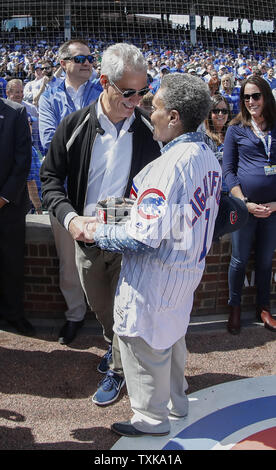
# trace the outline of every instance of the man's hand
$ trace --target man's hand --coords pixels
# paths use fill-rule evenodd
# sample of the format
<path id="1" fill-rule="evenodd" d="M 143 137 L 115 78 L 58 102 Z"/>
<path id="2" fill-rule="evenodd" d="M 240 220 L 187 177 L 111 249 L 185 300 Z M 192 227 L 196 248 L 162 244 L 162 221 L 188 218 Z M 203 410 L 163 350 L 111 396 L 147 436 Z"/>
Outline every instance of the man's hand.
<path id="1" fill-rule="evenodd" d="M 7 205 L 7 200 L 6 202 L 3 198 L 0 197 L 0 210 L 6 203 Z"/>
<path id="2" fill-rule="evenodd" d="M 85 230 L 84 231 L 86 239 L 90 240 L 90 242 L 94 242 L 94 235 L 96 231 L 99 224 L 96 217 L 95 216 L 94 221 L 92 221 L 88 222 L 85 226 Z"/>
<path id="3" fill-rule="evenodd" d="M 68 228 L 69 231 L 74 240 L 81 241 L 88 243 L 93 243 L 93 237 L 96 230 L 97 224 L 98 223 L 96 217 L 76 216 L 70 222 Z"/>

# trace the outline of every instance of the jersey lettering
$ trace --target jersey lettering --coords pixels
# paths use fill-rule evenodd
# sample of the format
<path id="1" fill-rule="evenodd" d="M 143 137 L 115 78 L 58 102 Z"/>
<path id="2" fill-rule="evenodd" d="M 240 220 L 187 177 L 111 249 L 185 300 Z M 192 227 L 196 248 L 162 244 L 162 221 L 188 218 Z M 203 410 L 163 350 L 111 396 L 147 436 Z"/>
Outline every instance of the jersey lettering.
<path id="1" fill-rule="evenodd" d="M 221 177 L 217 171 L 209 171 L 207 175 L 204 176 L 202 183 L 202 188 L 199 186 L 194 193 L 194 198 L 190 200 L 190 203 L 194 213 L 195 213 L 195 217 L 191 220 L 189 219 L 188 215 L 185 216 L 188 226 L 191 227 L 193 226 L 205 210 L 207 202 L 209 197 L 213 196 L 216 188 L 215 197 L 218 205 L 220 200 L 221 186 L 222 182 Z"/>

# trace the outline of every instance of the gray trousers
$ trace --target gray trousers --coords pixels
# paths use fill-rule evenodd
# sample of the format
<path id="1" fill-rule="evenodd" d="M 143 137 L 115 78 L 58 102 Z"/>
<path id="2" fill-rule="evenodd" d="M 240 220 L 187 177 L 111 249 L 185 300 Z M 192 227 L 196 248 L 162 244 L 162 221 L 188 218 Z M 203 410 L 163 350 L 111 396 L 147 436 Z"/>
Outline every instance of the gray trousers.
<path id="1" fill-rule="evenodd" d="M 67 321 L 82 321 L 84 318 L 87 311 L 87 307 L 76 264 L 75 257 L 75 247 L 73 239 L 71 235 L 59 222 L 56 217 L 50 213 L 50 220 L 56 248 L 59 259 L 59 286 L 66 302 L 68 308 L 65 314 Z"/>
<path id="2" fill-rule="evenodd" d="M 130 422 L 139 430 L 145 432 L 165 432 L 170 430 L 169 414 L 180 417 L 186 416 L 188 412 L 188 400 L 185 392 L 188 387 L 184 372 L 187 354 L 185 337 L 180 338 L 174 345 L 167 349 L 156 350 L 150 347 L 142 338 L 138 337 L 134 338 L 119 336 L 119 344 L 128 393 L 132 409 L 134 414 Z"/>
<path id="3" fill-rule="evenodd" d="M 104 338 L 108 343 L 112 343 L 112 361 L 109 368 L 123 377 L 123 372 L 117 335 L 113 333 L 113 316 L 114 300 L 121 267 L 121 255 L 119 254 L 100 250 L 98 247 L 94 246 L 87 248 L 75 242 L 76 262 L 82 286 L 86 296 L 89 305 L 91 309 L 95 314 L 97 319 L 102 326 Z"/>

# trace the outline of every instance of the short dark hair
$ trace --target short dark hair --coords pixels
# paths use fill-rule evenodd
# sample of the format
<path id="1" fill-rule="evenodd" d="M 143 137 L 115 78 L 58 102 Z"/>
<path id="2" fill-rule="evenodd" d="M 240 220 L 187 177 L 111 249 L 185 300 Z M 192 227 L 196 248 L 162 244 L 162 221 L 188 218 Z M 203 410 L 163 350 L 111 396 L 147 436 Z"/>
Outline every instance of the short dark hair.
<path id="1" fill-rule="evenodd" d="M 225 136 L 229 123 L 231 120 L 231 112 L 229 103 L 227 99 L 222 95 L 218 93 L 218 94 L 213 95 L 211 99 L 212 101 L 212 107 L 208 114 L 208 115 L 205 121 L 204 120 L 207 135 L 213 139 L 217 146 L 221 143 L 220 138 L 220 136 L 216 133 L 213 122 L 212 117 L 212 111 L 217 108 L 218 104 L 222 102 L 225 104 L 228 112 L 227 120 L 225 124 L 222 129 L 222 132 L 224 136 Z"/>
<path id="2" fill-rule="evenodd" d="M 52 68 L 53 66 L 53 65 L 52 61 L 47 59 L 43 59 L 40 63 L 42 66 L 46 64 L 49 64 Z"/>
<path id="3" fill-rule="evenodd" d="M 71 39 L 62 44 L 59 48 L 58 53 L 59 60 L 61 60 L 65 58 L 69 55 L 70 55 L 69 47 L 73 44 L 82 44 L 88 47 L 89 48 L 88 42 L 82 39 Z"/>
<path id="4" fill-rule="evenodd" d="M 200 78 L 190 74 L 174 72 L 165 75 L 162 79 L 160 88 L 161 96 L 163 100 L 165 109 L 168 111 L 174 109 L 178 111 L 184 132 L 195 131 L 207 116 L 212 104 L 208 85 Z"/>

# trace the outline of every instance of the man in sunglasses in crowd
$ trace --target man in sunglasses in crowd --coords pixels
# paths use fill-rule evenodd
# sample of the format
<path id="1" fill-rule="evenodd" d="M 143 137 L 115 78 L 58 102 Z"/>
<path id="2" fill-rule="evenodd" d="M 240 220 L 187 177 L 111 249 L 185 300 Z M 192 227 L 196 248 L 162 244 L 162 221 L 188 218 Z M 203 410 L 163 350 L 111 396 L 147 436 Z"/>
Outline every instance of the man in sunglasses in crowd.
<path id="1" fill-rule="evenodd" d="M 60 84 L 63 79 L 61 77 L 63 71 L 61 66 L 58 66 L 56 70 L 53 64 L 50 60 L 44 60 L 40 62 L 42 74 L 40 82 L 40 87 L 37 91 L 33 96 L 33 104 L 38 107 L 38 105 L 40 97 L 45 90 L 47 85 L 51 87 L 56 87 Z"/>
<path id="2" fill-rule="evenodd" d="M 76 39 L 65 42 L 59 49 L 59 62 L 64 75 L 63 79 L 59 78 L 56 87 L 52 79 L 40 97 L 39 102 L 39 124 L 40 138 L 46 154 L 55 132 L 59 125 L 66 116 L 71 113 L 85 107 L 98 98 L 102 90 L 99 80 L 92 80 L 93 64 L 93 58 L 87 42 Z M 83 323 L 87 308 L 75 261 L 75 247 L 71 235 L 57 219 L 52 211 L 50 211 L 50 219 L 59 261 L 59 285 L 67 305 L 67 309 L 65 313 L 66 320 L 59 333 L 58 340 L 61 344 L 68 345 L 73 341 Z M 51 64 L 44 62 L 44 75 L 53 74 L 45 68 Z"/>
<path id="3" fill-rule="evenodd" d="M 120 42 L 107 48 L 102 56 L 100 81 L 103 91 L 98 100 L 86 108 L 78 111 L 64 118 L 54 136 L 41 170 L 42 190 L 44 201 L 60 222 L 68 230 L 75 241 L 76 259 L 81 281 L 89 304 L 103 328 L 103 334 L 110 347 L 96 369 L 106 375 L 91 400 L 98 405 L 106 405 L 115 401 L 125 383 L 117 337 L 113 333 L 113 304 L 121 263 L 121 254 L 102 251 L 84 237 L 84 227 L 95 213 L 95 206 L 98 201 L 111 197 L 124 196 L 129 197 L 133 177 L 151 161 L 160 155 L 160 146 L 152 139 L 152 134 L 145 122 L 146 113 L 138 106 L 143 95 L 149 91 L 147 84 L 147 63 L 139 49 L 132 45 Z M 67 179 L 67 194 L 64 187 L 64 180 Z"/>
<path id="4" fill-rule="evenodd" d="M 24 89 L 24 95 L 23 99 L 28 102 L 32 104 L 33 104 L 33 98 L 38 92 L 40 88 L 42 77 L 42 66 L 40 62 L 37 62 L 34 66 L 34 80 L 29 81 L 25 84 Z M 28 66 L 31 67 L 31 64 Z"/>
<path id="5" fill-rule="evenodd" d="M 93 101 L 97 99 L 102 90 L 99 80 L 91 80 L 93 69 L 93 58 L 88 45 L 85 41 L 76 39 L 65 42 L 60 46 L 58 54 L 60 66 L 64 73 L 64 79 L 60 81 L 56 87 L 48 87 L 42 95 L 39 101 L 40 129 L 41 140 L 46 151 L 47 151 L 53 136 L 59 124 L 64 117 L 70 113 L 88 105 Z"/>

